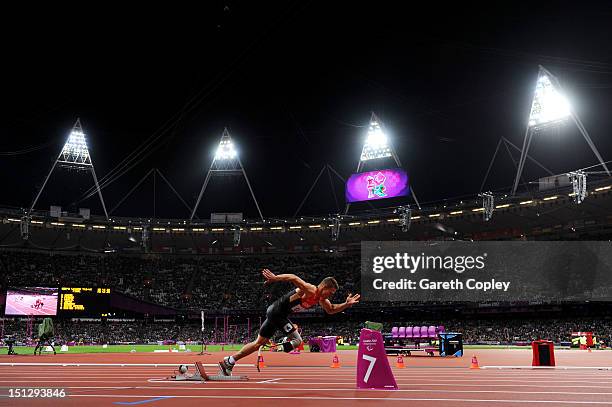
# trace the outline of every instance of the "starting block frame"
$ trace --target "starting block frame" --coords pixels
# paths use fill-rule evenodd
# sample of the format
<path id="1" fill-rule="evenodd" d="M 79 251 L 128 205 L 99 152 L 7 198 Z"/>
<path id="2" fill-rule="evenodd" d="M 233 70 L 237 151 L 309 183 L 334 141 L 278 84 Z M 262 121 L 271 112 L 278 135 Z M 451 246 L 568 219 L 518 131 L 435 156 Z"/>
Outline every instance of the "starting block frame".
<path id="1" fill-rule="evenodd" d="M 250 379 L 246 376 L 239 376 L 209 375 L 207 374 L 203 365 L 201 362 L 195 362 L 195 373 L 191 375 L 183 374 L 176 375 L 169 378 L 176 381 L 195 381 L 199 382 L 214 381 L 247 381 Z"/>

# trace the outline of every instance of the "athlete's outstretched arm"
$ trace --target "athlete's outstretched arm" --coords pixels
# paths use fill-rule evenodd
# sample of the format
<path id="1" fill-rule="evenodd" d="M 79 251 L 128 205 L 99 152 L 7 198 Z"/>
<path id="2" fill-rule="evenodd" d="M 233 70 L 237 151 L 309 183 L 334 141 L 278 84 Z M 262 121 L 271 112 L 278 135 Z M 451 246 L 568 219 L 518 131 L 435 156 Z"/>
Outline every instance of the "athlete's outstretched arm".
<path id="1" fill-rule="evenodd" d="M 282 274 L 276 275 L 272 273 L 269 269 L 262 270 L 262 274 L 266 280 L 266 284 L 269 283 L 279 281 L 287 281 L 293 284 L 298 288 L 305 292 L 313 292 L 317 289 L 315 286 L 302 280 L 302 279 L 297 276 L 293 274 Z"/>
<path id="2" fill-rule="evenodd" d="M 327 299 L 321 300 L 320 303 L 321 307 L 329 314 L 333 314 L 341 312 L 349 308 L 353 305 L 359 302 L 360 296 L 359 294 L 354 294 L 356 295 L 349 294 L 345 302 L 341 304 L 333 304 Z"/>

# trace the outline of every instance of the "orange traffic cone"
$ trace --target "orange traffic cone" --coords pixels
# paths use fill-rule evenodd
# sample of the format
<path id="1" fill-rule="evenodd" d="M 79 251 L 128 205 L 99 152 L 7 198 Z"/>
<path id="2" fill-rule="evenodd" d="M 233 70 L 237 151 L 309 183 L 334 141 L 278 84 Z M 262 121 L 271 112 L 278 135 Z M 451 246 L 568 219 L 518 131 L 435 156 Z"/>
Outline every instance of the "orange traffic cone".
<path id="1" fill-rule="evenodd" d="M 334 354 L 334 356 L 332 362 L 331 368 L 340 368 L 340 364 L 339 359 L 337 355 L 338 354 Z"/>
<path id="2" fill-rule="evenodd" d="M 404 361 L 403 362 L 403 357 L 400 353 L 397 358 L 396 364 L 396 368 L 400 368 L 401 369 L 405 368 Z"/>
<path id="3" fill-rule="evenodd" d="M 478 361 L 476 356 L 474 354 L 471 361 L 470 369 L 480 369 Z"/>
<path id="4" fill-rule="evenodd" d="M 266 367 L 264 361 L 263 355 L 259 354 L 258 357 L 258 367 L 261 369 Z"/>

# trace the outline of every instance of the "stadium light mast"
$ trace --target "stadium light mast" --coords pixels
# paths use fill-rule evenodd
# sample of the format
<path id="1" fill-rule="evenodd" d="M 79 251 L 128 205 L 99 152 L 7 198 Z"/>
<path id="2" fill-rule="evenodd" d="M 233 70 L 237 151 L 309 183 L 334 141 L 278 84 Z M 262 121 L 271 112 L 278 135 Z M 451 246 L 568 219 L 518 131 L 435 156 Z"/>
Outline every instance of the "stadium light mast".
<path id="1" fill-rule="evenodd" d="M 30 215 L 44 189 L 52 173 L 56 167 L 87 171 L 91 171 L 92 176 L 107 220 L 109 219 L 108 213 L 105 204 L 98 181 L 87 143 L 86 135 L 83 131 L 79 117 L 77 119 L 63 147 L 45 179 L 42 186 L 35 197 L 27 214 L 28 219 Z"/>
<path id="2" fill-rule="evenodd" d="M 533 136 L 543 130 L 551 127 L 563 125 L 571 119 L 574 123 L 592 150 L 594 154 L 609 176 L 611 175 L 605 163 L 595 145 L 589 135 L 586 129 L 566 98 L 558 79 L 542 66 L 539 66 L 539 71 L 528 121 L 526 128 L 523 145 L 515 179 L 512 190 L 512 195 L 515 195 L 524 166 Z"/>
<path id="3" fill-rule="evenodd" d="M 356 173 L 360 173 L 368 162 L 379 160 L 392 157 L 398 167 L 401 167 L 401 163 L 397 154 L 390 141 L 382 123 L 374 112 L 372 112 L 365 141 L 364 142 L 359 161 L 357 166 Z M 409 189 L 417 206 L 420 210 L 420 205 L 412 188 Z M 350 203 L 346 203 L 345 214 L 347 214 L 350 207 Z"/>
<path id="4" fill-rule="evenodd" d="M 250 183 L 246 173 L 239 158 L 239 155 L 232 140 L 228 130 L 225 128 L 214 157 L 194 207 L 191 214 L 190 220 L 193 220 L 194 217 L 211 177 L 217 175 L 239 175 L 243 176 L 246 182 L 256 206 L 260 217 L 263 222 L 264 220 L 261 210 Z"/>

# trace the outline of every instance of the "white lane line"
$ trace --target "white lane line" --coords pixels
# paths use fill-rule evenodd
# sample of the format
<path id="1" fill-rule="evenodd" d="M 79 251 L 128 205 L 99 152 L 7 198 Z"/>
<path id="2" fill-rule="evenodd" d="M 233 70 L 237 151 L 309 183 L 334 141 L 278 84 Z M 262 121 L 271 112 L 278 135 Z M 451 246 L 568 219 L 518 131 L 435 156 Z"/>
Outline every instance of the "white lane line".
<path id="1" fill-rule="evenodd" d="M 272 387 L 189 387 L 181 386 L 177 387 L 173 386 L 146 386 L 124 387 L 92 386 L 69 386 L 68 389 L 126 390 L 127 389 L 167 390 L 186 390 L 190 391 L 195 390 L 205 391 L 214 390 L 245 390 L 268 391 L 277 391 L 281 390 L 292 391 L 355 391 L 355 387 L 335 388 L 310 388 Z M 435 390 L 435 392 L 444 393 L 500 393 L 523 394 L 550 394 L 573 395 L 610 395 L 612 392 L 569 392 L 547 391 L 518 391 L 510 389 L 511 390 Z M 394 391 L 401 392 L 432 392 L 432 389 L 400 389 Z M 177 382 L 185 385 L 194 384 L 194 382 Z M 380 391 L 378 390 L 362 389 L 361 391 Z M 268 381 L 256 383 L 268 383 Z M 274 381 L 280 379 L 270 379 Z"/>
<path id="2" fill-rule="evenodd" d="M 260 399 L 276 399 L 293 400 L 297 399 L 306 400 L 367 400 L 386 401 L 421 401 L 454 402 L 485 403 L 491 404 L 498 403 L 537 403 L 558 405 L 565 404 L 587 404 L 612 405 L 612 401 L 588 401 L 542 400 L 490 399 L 458 398 L 418 398 L 386 397 L 351 397 L 297 396 L 235 396 L 226 394 L 217 396 L 211 395 L 172 395 L 166 397 L 181 398 L 210 399 L 249 399 L 253 400 Z M 131 398 L 146 399 L 166 396 L 158 395 L 105 394 L 100 395 L 88 394 L 68 395 L 68 397 L 118 398 Z M 393 393 L 393 390 L 377 390 L 377 392 Z"/>
<path id="3" fill-rule="evenodd" d="M 82 374 L 78 373 L 67 375 L 62 375 L 54 374 L 52 378 L 59 379 L 65 379 L 72 378 L 76 375 L 83 378 L 92 379 L 96 378 L 103 379 L 109 379 L 125 377 L 127 379 L 145 379 L 150 377 L 154 374 L 159 374 L 163 372 L 156 372 L 149 374 Z M 18 377 L 14 375 L 0 375 L 0 379 L 6 379 Z M 168 371 L 168 375 L 173 372 Z"/>
<path id="4" fill-rule="evenodd" d="M 425 387 L 450 387 L 459 388 L 482 387 L 507 387 L 516 388 L 520 387 L 525 388 L 548 388 L 569 389 L 573 388 L 594 389 L 607 389 L 612 390 L 612 386 L 580 385 L 560 385 L 552 383 L 548 383 L 544 385 L 528 384 L 484 384 L 480 383 L 476 384 L 452 384 L 436 382 L 434 383 L 423 383 L 415 384 L 410 381 L 397 381 L 398 384 Z M 283 380 L 282 385 L 297 385 L 301 384 L 310 385 L 331 385 L 340 386 L 354 383 L 354 380 L 339 382 L 340 381 L 328 382 L 315 382 L 293 381 L 290 379 L 278 378 L 274 378 L 270 380 Z M 152 383 L 173 383 L 181 386 L 182 389 L 184 385 L 197 383 L 195 382 L 168 380 L 159 378 L 157 379 L 148 379 L 147 382 Z M 253 382 L 234 382 L 230 387 L 226 387 L 227 389 L 240 388 L 237 386 L 243 386 L 251 384 Z M 92 386 L 83 386 L 82 388 L 116 388 L 112 386 L 104 386 L 100 387 Z M 100 381 L 83 381 L 79 380 L 71 382 L 82 383 L 100 383 Z M 126 383 L 125 381 L 106 381 L 105 379 L 104 383 Z M 81 388 L 80 386 L 65 386 L 68 388 Z M 128 382 L 131 383 L 141 384 L 141 381 Z M 162 386 L 154 386 L 150 388 L 162 388 Z M 6 386 L 0 386 L 0 388 L 10 388 Z M 347 387 L 353 390 L 354 387 Z M 200 384 L 205 382 L 196 382 Z M 133 386 L 140 388 L 142 386 Z"/>
<path id="5" fill-rule="evenodd" d="M 505 382 L 516 383 L 546 383 L 552 385 L 552 380 L 527 380 L 523 381 L 519 380 L 486 380 L 478 378 L 472 378 L 473 379 L 455 380 L 441 379 L 435 383 L 448 386 L 457 385 L 457 382 L 473 382 L 477 379 L 480 385 L 484 385 L 483 382 L 490 383 L 501 383 Z M 127 378 L 124 380 L 109 380 L 105 379 L 101 380 L 39 380 L 37 384 L 54 383 L 98 383 L 102 382 L 107 383 L 140 383 L 146 380 L 143 380 Z M 395 382 L 416 385 L 436 385 L 425 380 L 413 380 L 397 380 Z M 4 380 L 0 380 L 0 383 L 27 383 L 32 381 L 32 379 L 27 379 Z M 584 383 L 584 380 L 568 380 L 563 381 L 555 380 L 554 383 Z M 595 384 L 605 384 L 612 385 L 612 381 L 591 381 L 588 383 Z M 354 379 L 346 379 L 345 383 L 354 382 Z M 301 381 L 299 382 L 309 384 L 309 381 Z M 290 378 L 281 378 L 284 380 L 293 380 Z"/>
<path id="6" fill-rule="evenodd" d="M 539 382 L 548 380 L 552 381 L 569 382 L 582 382 L 585 380 L 566 380 L 576 376 L 535 375 L 518 375 L 514 376 L 502 375 L 496 375 L 486 376 L 468 373 L 464 375 L 450 376 L 419 376 L 393 375 L 396 379 L 401 380 L 428 381 L 428 380 L 465 381 L 524 381 L 527 379 L 534 379 L 534 381 Z M 85 378 L 142 378 L 165 373 L 171 374 L 171 370 L 144 373 L 98 373 L 90 372 L 86 374 L 79 372 L 62 372 L 62 374 L 53 373 L 53 378 L 72 378 L 76 375 Z M 322 375 L 292 374 L 279 374 L 276 372 L 263 373 L 258 373 L 247 370 L 239 370 L 240 373 L 261 377 L 276 377 L 281 376 L 288 379 L 315 378 L 320 378 Z M 9 375 L 0 374 L 0 379 L 16 378 L 14 379 L 25 378 L 29 375 L 22 372 L 16 372 Z M 591 376 L 591 379 L 602 380 L 606 383 L 612 383 L 612 375 Z M 347 375 L 332 375 L 336 379 L 347 379 L 351 380 L 355 378 L 355 373 Z"/>
<path id="7" fill-rule="evenodd" d="M 205 388 L 199 387 L 184 387 L 188 385 L 200 384 L 205 382 L 171 381 L 163 381 L 153 381 L 153 383 L 172 383 L 180 387 L 164 386 L 64 386 L 68 389 L 104 389 L 111 390 L 134 389 L 166 389 L 189 390 L 200 390 L 221 389 L 225 390 L 242 389 L 242 387 L 235 387 L 236 384 L 252 385 L 252 383 L 246 382 L 234 383 L 230 386 L 226 387 Z M 557 386 L 553 385 L 547 386 L 525 385 L 484 385 L 490 387 L 522 387 L 545 388 L 577 388 L 600 389 L 605 389 L 612 390 L 612 387 L 606 386 L 591 386 L 587 385 L 575 386 Z M 326 384 L 338 386 L 345 385 L 348 383 L 328 382 L 321 382 L 319 383 L 305 383 L 309 385 L 324 385 Z M 267 389 L 278 390 L 284 388 L 279 386 L 298 383 L 287 383 L 283 382 L 273 388 L 257 387 L 258 390 Z M 475 384 L 473 385 L 452 385 L 455 387 L 481 387 L 483 385 Z M 422 387 L 433 386 L 446 386 L 439 384 L 427 384 Z M 341 390 L 356 390 L 354 386 L 343 388 Z M 0 389 L 7 389 L 12 388 L 12 386 L 2 386 Z M 424 389 L 410 389 L 413 390 L 426 390 Z M 587 393 L 579 393 L 582 394 L 589 394 Z"/>
<path id="8" fill-rule="evenodd" d="M 472 371 L 467 370 L 461 372 L 445 373 L 444 376 L 449 378 L 456 377 L 500 378 L 552 378 L 556 379 L 570 376 L 573 373 L 569 371 L 541 371 L 527 372 L 516 370 L 513 372 L 504 370 Z M 111 371 L 105 371 L 100 369 L 84 371 L 78 370 L 51 370 L 45 373 L 50 373 L 57 377 L 73 376 L 77 374 L 81 377 L 103 377 L 108 376 L 127 377 L 131 376 L 136 377 L 163 372 L 171 372 L 166 368 L 162 369 L 140 371 L 134 370 L 126 370 L 125 372 L 119 369 L 114 369 Z M 435 375 L 412 373 L 408 374 L 396 371 L 393 375 L 397 378 L 414 378 L 418 379 L 433 378 L 440 378 L 440 374 Z M 265 371 L 261 373 L 277 376 L 292 377 L 320 377 L 320 374 L 311 374 L 295 372 L 284 373 L 275 371 L 270 373 Z M 612 374 L 608 371 L 589 372 L 585 372 L 579 376 L 583 379 L 588 378 L 612 378 Z M 32 372 L 21 370 L 17 373 L 12 369 L 11 372 L 0 372 L 0 378 L 7 377 L 23 376 Z M 354 372 L 338 373 L 334 372 L 334 377 L 354 377 Z M 241 369 L 238 371 L 247 372 L 251 372 L 252 369 Z M 35 371 L 40 374 L 40 369 Z"/>
<path id="9" fill-rule="evenodd" d="M 67 362 L 61 363 L 46 363 L 24 362 L 1 362 L 0 366 L 34 366 L 38 367 L 57 366 L 67 367 L 68 366 L 75 366 L 80 367 L 84 366 L 107 367 L 170 367 L 182 364 L 189 366 L 194 366 L 194 364 L 176 362 L 178 363 L 71 363 Z M 210 364 L 202 364 L 206 367 L 217 367 L 219 364 L 208 363 Z M 244 366 L 253 367 L 253 364 L 237 364 L 234 366 Z"/>
<path id="10" fill-rule="evenodd" d="M 495 380 L 519 380 L 532 379 L 540 381 L 545 380 L 558 381 L 556 380 L 565 381 L 576 377 L 574 375 L 536 374 L 513 375 L 501 374 L 488 374 L 484 375 L 479 373 L 467 372 L 468 373 L 457 375 L 439 375 L 431 376 L 394 374 L 396 380 L 411 380 L 418 381 L 439 379 L 445 380 L 469 379 L 482 381 Z M 171 374 L 174 369 L 159 370 L 144 372 L 128 372 L 124 373 L 118 372 L 85 372 L 77 371 L 49 372 L 55 379 L 80 377 L 81 378 L 146 378 L 164 373 Z M 317 375 L 293 373 L 268 372 L 256 373 L 245 369 L 237 371 L 253 376 L 262 377 L 277 377 L 281 376 L 288 379 L 316 378 L 320 378 L 321 374 Z M 28 378 L 29 372 L 19 371 L 21 372 L 4 373 L 0 373 L 0 379 L 11 379 Z M 589 379 L 598 381 L 612 380 L 612 374 L 602 374 L 598 375 L 591 375 Z M 334 378 L 340 380 L 344 379 L 353 380 L 355 376 L 355 372 L 348 374 L 333 374 Z M 40 370 L 36 373 L 40 374 Z"/>
<path id="11" fill-rule="evenodd" d="M 127 390 L 136 388 L 136 386 L 63 386 L 63 388 L 70 389 L 92 389 L 101 390 L 99 389 L 106 390 Z M 4 386 L 0 388 L 0 390 L 10 389 L 14 387 L 10 386 L 8 387 Z"/>
<path id="12" fill-rule="evenodd" d="M 99 383 L 102 381 L 105 383 L 142 383 L 144 380 L 46 380 L 42 381 L 40 380 L 36 380 L 37 388 L 40 385 L 48 383 Z M 0 383 L 13 383 L 32 382 L 32 379 L 27 380 L 0 380 Z"/>
<path id="13" fill-rule="evenodd" d="M 192 384 L 196 383 L 203 384 L 207 383 L 204 381 L 195 381 L 189 380 L 191 381 L 184 380 L 186 381 L 180 381 L 164 378 L 162 379 L 148 379 L 147 381 L 150 383 L 177 383 Z M 155 386 L 151 388 L 155 388 L 158 386 Z"/>
<path id="14" fill-rule="evenodd" d="M 273 378 L 275 379 L 271 379 L 257 382 L 258 383 L 271 383 L 275 382 L 279 380 L 282 380 L 282 378 Z"/>
<path id="15" fill-rule="evenodd" d="M 601 386 L 579 385 L 556 385 L 552 383 L 544 385 L 518 384 L 446 384 L 437 382 L 435 383 L 420 383 L 417 385 L 411 382 L 401 381 L 397 381 L 398 384 L 408 384 L 414 386 L 428 386 L 451 387 L 510 387 L 517 388 L 515 387 L 540 388 L 582 388 L 605 389 L 612 389 L 612 386 Z M 284 385 L 293 384 L 324 385 L 344 385 L 348 383 L 354 383 L 354 381 L 334 382 L 304 382 L 288 381 L 286 378 L 283 382 Z"/>
<path id="16" fill-rule="evenodd" d="M 476 381 L 480 383 L 486 382 L 499 383 L 507 382 L 514 383 L 550 383 L 554 381 L 556 383 L 584 383 L 585 379 L 580 378 L 571 380 L 564 380 L 570 377 L 560 378 L 549 378 L 551 379 L 541 378 L 536 379 L 518 377 L 516 378 L 488 378 L 476 376 L 458 379 L 454 378 L 438 377 L 437 382 L 451 383 L 472 382 Z M 421 384 L 432 380 L 434 378 L 423 378 L 415 377 L 411 378 L 395 376 L 396 380 L 417 384 Z M 606 378 L 603 377 L 598 380 L 589 379 L 589 383 L 602 384 L 612 384 L 612 377 Z M 312 377 L 319 378 L 322 376 L 302 375 L 292 377 L 278 374 L 285 380 L 293 380 Z M 355 376 L 342 377 L 338 377 L 334 375 L 332 379 L 354 381 Z M 611 379 L 609 380 L 602 380 L 604 379 Z"/>
<path id="17" fill-rule="evenodd" d="M 172 369 L 167 369 L 162 371 L 144 372 L 115 373 L 97 372 L 46 372 L 56 378 L 73 377 L 77 375 L 80 377 L 110 377 L 147 377 L 151 375 L 158 375 L 165 372 L 172 373 Z M 471 377 L 479 379 L 509 379 L 518 378 L 523 379 L 527 378 L 542 379 L 561 379 L 572 376 L 571 374 L 563 375 L 549 375 L 545 374 L 539 375 L 532 375 L 528 374 L 522 375 L 508 375 L 504 374 L 488 375 L 484 375 L 468 372 L 468 373 L 456 375 L 442 375 L 447 378 L 459 377 L 460 378 Z M 279 374 L 276 372 L 267 372 L 258 373 L 248 370 L 238 370 L 238 372 L 249 374 L 255 374 L 259 376 L 280 376 L 290 378 L 317 377 L 321 377 L 321 375 L 296 374 Z M 408 375 L 394 374 L 394 378 L 407 379 L 436 379 L 441 377 L 441 375 Z M 34 372 L 22 372 L 7 374 L 0 373 L 0 378 L 15 378 L 24 377 Z M 612 375 L 608 374 L 592 375 L 581 375 L 580 376 L 582 380 L 589 379 L 612 379 Z M 349 374 L 334 374 L 333 377 L 338 378 L 355 378 L 355 373 Z"/>
<path id="18" fill-rule="evenodd" d="M 440 374 L 451 375 L 478 374 L 494 374 L 519 375 L 527 373 L 534 375 L 556 375 L 569 373 L 573 370 L 580 370 L 587 374 L 595 375 L 608 373 L 612 371 L 612 366 L 568 366 L 546 367 L 518 366 L 481 366 L 480 371 L 469 371 L 465 368 L 438 369 L 434 372 L 430 369 L 421 369 L 417 367 L 410 367 L 404 370 L 393 369 L 396 376 L 404 376 L 439 377 Z M 146 364 L 73 364 L 67 363 L 45 364 L 0 363 L 0 373 L 9 374 L 14 374 L 13 367 L 22 367 L 22 372 L 34 371 L 53 372 L 62 371 L 66 372 L 76 370 L 83 373 L 100 372 L 108 369 L 119 372 L 142 373 L 156 371 L 170 367 L 176 368 L 182 363 L 178 363 Z M 319 370 L 305 369 L 301 367 L 291 368 L 268 368 L 276 374 L 312 374 L 329 372 L 329 368 L 320 368 Z M 335 375 L 351 375 L 355 368 L 335 371 Z M 241 364 L 238 368 L 250 369 L 254 367 L 249 364 Z M 205 367 L 217 367 L 217 364 L 204 364 Z M 188 363 L 183 363 L 189 367 L 193 367 L 195 365 Z M 60 368 L 71 368 L 65 370 Z"/>
<path id="19" fill-rule="evenodd" d="M 185 387 L 148 386 L 147 386 L 139 386 L 135 389 L 160 390 L 199 390 L 203 391 L 220 390 L 239 390 L 244 391 L 248 390 L 263 391 L 310 391 L 314 392 L 335 391 L 341 392 L 344 391 L 356 391 L 355 387 L 347 388 L 318 388 L 300 387 L 296 388 L 286 387 L 237 387 L 233 388 L 227 387 L 193 387 L 189 388 Z M 436 393 L 489 393 L 532 394 L 584 395 L 612 395 L 612 392 L 570 392 L 548 391 L 518 391 L 510 389 L 508 390 L 435 390 Z M 430 389 L 398 389 L 393 392 L 410 392 L 412 393 L 423 392 L 429 393 L 434 392 Z M 378 389 L 361 389 L 358 391 L 371 391 L 378 392 Z"/>
<path id="20" fill-rule="evenodd" d="M 530 378 L 524 377 L 518 378 L 500 378 L 466 377 L 462 379 L 442 378 L 419 378 L 399 377 L 395 376 L 397 383 L 409 383 L 415 385 L 423 385 L 431 382 L 440 383 L 444 383 L 448 385 L 466 383 L 473 383 L 477 382 L 482 385 L 489 383 L 496 383 L 500 384 L 513 383 L 516 385 L 529 384 L 546 384 L 550 385 L 559 384 L 567 385 L 588 383 L 589 384 L 608 385 L 612 387 L 612 378 L 582 378 L 578 379 L 564 378 Z M 54 375 L 48 379 L 39 379 L 39 383 L 52 382 L 67 382 L 76 381 L 77 377 L 80 381 L 87 382 L 97 381 L 100 382 L 115 382 L 118 380 L 123 380 L 129 382 L 134 382 L 145 381 L 152 378 L 161 378 L 171 376 L 171 371 L 165 375 L 158 372 L 146 375 L 118 375 L 114 376 L 108 375 Z M 248 372 L 242 372 L 252 380 L 265 381 L 272 379 L 281 379 L 287 382 L 312 383 L 321 378 L 320 376 L 314 377 L 297 376 L 293 377 L 281 375 L 259 375 Z M 0 383 L 19 383 L 31 381 L 27 376 L 13 376 L 0 377 Z M 355 376 L 340 377 L 335 376 L 330 379 L 336 382 L 355 382 Z"/>
<path id="21" fill-rule="evenodd" d="M 506 366 L 496 366 L 481 366 L 481 369 L 514 369 L 543 370 L 585 370 L 583 369 L 592 370 L 612 370 L 612 367 L 608 366 L 529 366 L 514 366 L 510 365 Z"/>

